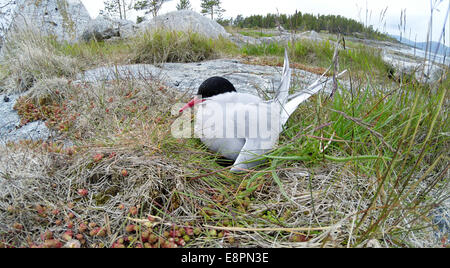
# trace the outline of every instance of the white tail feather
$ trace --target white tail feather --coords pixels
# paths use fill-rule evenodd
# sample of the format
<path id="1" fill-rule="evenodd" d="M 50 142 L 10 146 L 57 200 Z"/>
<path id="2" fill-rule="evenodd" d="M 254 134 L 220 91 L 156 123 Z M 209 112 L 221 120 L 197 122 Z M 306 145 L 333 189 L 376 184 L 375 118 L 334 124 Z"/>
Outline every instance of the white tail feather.
<path id="1" fill-rule="evenodd" d="M 287 99 L 289 100 L 284 106 L 281 112 L 280 118 L 280 122 L 283 127 L 286 124 L 291 115 L 293 114 L 300 104 L 319 92 L 322 88 L 322 86 L 326 81 L 320 82 L 324 75 L 323 75 L 305 90 L 301 92 L 288 96 Z M 344 70 L 343 72 L 337 75 L 337 79 L 341 77 L 348 71 Z"/>
<path id="2" fill-rule="evenodd" d="M 285 49 L 285 54 L 283 71 L 282 76 L 281 83 L 278 90 L 275 100 L 279 102 L 279 104 L 283 107 L 286 103 L 288 99 L 290 84 L 292 72 L 289 65 L 290 65 L 288 56 L 287 49 Z"/>

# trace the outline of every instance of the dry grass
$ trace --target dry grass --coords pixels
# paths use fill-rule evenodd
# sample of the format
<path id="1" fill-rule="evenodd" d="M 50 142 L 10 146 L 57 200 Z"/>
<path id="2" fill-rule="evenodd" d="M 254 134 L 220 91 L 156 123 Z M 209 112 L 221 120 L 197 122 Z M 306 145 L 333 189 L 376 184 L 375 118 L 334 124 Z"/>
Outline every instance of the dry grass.
<path id="1" fill-rule="evenodd" d="M 80 69 L 80 64 L 78 60 L 74 58 L 61 53 L 53 46 L 51 38 L 44 38 L 38 33 L 32 30 L 22 30 L 8 37 L 8 41 L 3 49 L 3 56 L 1 64 L 7 76 L 5 83 L 8 93 L 18 93 L 26 91 L 32 87 L 34 83 L 42 79 L 50 79 L 60 77 L 71 77 L 78 73 Z"/>
<path id="2" fill-rule="evenodd" d="M 182 180 L 184 172 L 182 165 L 162 154 L 155 143 L 164 137 L 153 133 L 158 125 L 155 121 L 161 116 L 161 112 L 170 104 L 168 98 L 176 99 L 173 94 L 167 92 L 157 83 L 148 84 L 137 82 L 97 85 L 74 85 L 70 91 L 63 91 L 55 95 L 70 100 L 67 104 L 73 112 L 80 114 L 73 126 L 65 132 L 60 143 L 32 143 L 12 144 L 2 148 L 1 169 L 2 196 L 0 200 L 2 218 L 1 239 L 4 243 L 19 246 L 32 246 L 26 241 L 40 242 L 39 234 L 49 230 L 60 239 L 70 220 L 65 219 L 70 212 L 76 215 L 76 226 L 85 221 L 108 227 L 113 232 L 120 232 L 129 208 L 136 206 L 146 211 L 157 203 L 170 203 L 169 193 L 176 190 Z M 95 237 L 86 241 L 89 246 L 102 242 L 111 247 L 113 236 L 107 238 Z M 48 96 L 49 88 L 36 86 L 30 92 L 30 96 Z M 21 223 L 24 228 L 20 234 L 13 233 L 11 229 L 14 223 Z M 78 189 L 88 189 L 90 195 L 86 198 L 79 198 Z M 47 212 L 42 215 L 34 209 L 39 205 Z M 56 209 L 63 212 L 56 216 L 48 212 Z M 76 144 L 63 144 L 68 137 Z M 60 226 L 55 223 L 58 218 L 66 222 Z M 118 205 L 124 205 L 127 209 L 121 209 Z M 35 105 L 47 105 L 43 102 Z"/>
<path id="3" fill-rule="evenodd" d="M 279 168 L 280 175 L 293 203 L 285 199 L 267 173 L 252 182 L 253 172 L 242 178 L 218 167 L 214 155 L 206 151 L 193 140 L 176 140 L 170 136 L 170 128 L 174 117 L 164 112 L 182 96 L 173 93 L 158 82 L 123 81 L 103 84 L 76 84 L 54 96 L 70 100 L 67 104 L 71 111 L 81 114 L 73 125 L 62 137 L 71 140 L 74 144 L 64 144 L 64 140 L 51 144 L 38 142 L 32 143 L 11 144 L 3 148 L 0 171 L 2 195 L 0 199 L 0 212 L 2 220 L 0 239 L 5 245 L 26 246 L 43 245 L 41 234 L 51 231 L 55 238 L 64 241 L 63 235 L 69 229 L 67 225 L 72 223 L 75 234 L 82 223 L 92 223 L 108 229 L 108 234 L 103 237 L 85 235 L 85 247 L 112 246 L 117 239 L 127 234 L 123 227 L 133 222 L 126 218 L 145 219 L 150 215 L 161 216 L 161 225 L 152 229 L 155 234 L 161 237 L 174 226 L 187 226 L 200 227 L 203 232 L 189 243 L 190 247 L 266 246 L 305 246 L 309 247 L 336 246 L 342 243 L 344 236 L 336 234 L 350 232 L 336 218 L 347 217 L 354 211 L 350 208 L 340 211 L 344 214 L 333 217 L 328 214 L 331 207 L 339 203 L 335 202 L 336 194 L 325 191 L 334 181 L 338 166 L 315 170 L 314 185 L 309 185 L 311 173 L 306 168 L 294 167 Z M 48 96 L 49 88 L 36 86 L 29 94 L 33 96 Z M 82 198 L 78 193 L 78 189 L 88 189 L 88 195 Z M 137 215 L 129 215 L 129 209 L 135 207 L 140 211 Z M 244 231 L 233 231 L 232 226 L 241 226 Z M 257 232 L 251 231 L 257 227 L 270 230 Z M 19 231 L 13 227 L 18 223 L 24 228 Z M 230 230 L 219 230 L 214 234 L 216 226 Z M 287 228 L 299 228 L 303 231 L 291 231 Z M 61 211 L 58 215 L 51 214 L 55 210 Z M 75 217 L 70 220 L 71 212 Z"/>
<path id="4" fill-rule="evenodd" d="M 409 84 L 391 92 L 380 89 L 370 81 L 356 81 L 352 92 L 337 92 L 332 101 L 320 94 L 300 107 L 281 138 L 280 146 L 269 155 L 267 164 L 245 174 L 233 174 L 217 163 L 218 156 L 208 151 L 195 139 L 180 140 L 170 136 L 171 126 L 177 116 L 169 113 L 173 105 L 187 100 L 184 95 L 173 91 L 156 78 L 145 80 L 126 79 L 92 83 L 74 82 L 71 78 L 78 65 L 66 66 L 73 58 L 67 54 L 53 51 L 45 43 L 38 53 L 28 55 L 30 69 L 22 74 L 18 68 L 25 62 L 9 58 L 9 72 L 16 73 L 14 77 L 32 77 L 27 85 L 14 84 L 15 91 L 29 90 L 24 97 L 37 111 L 56 112 L 39 114 L 59 134 L 50 142 L 23 142 L 0 147 L 0 246 L 13 247 L 56 246 L 48 240 L 64 242 L 82 234 L 84 238 L 78 240 L 82 247 L 142 246 L 163 247 L 183 246 L 194 247 L 392 247 L 441 246 L 432 235 L 431 214 L 433 208 L 448 195 L 448 124 L 446 119 L 448 78 L 428 92 L 421 85 Z M 44 52 L 55 53 L 49 60 L 61 61 L 54 69 L 38 68 Z M 137 231 L 126 230 L 132 224 L 137 226 Z M 31 43 L 24 42 L 23 50 L 29 49 Z M 48 239 L 46 232 L 51 232 L 54 239 Z M 156 240 L 143 234 L 151 233 Z M 145 55 L 159 55 L 153 51 Z M 68 123 L 58 127 L 59 121 Z M 193 228 L 200 231 L 191 234 Z M 403 136 L 410 138 L 398 141 Z"/>
<path id="5" fill-rule="evenodd" d="M 278 57 L 270 56 L 259 57 L 245 56 L 247 57 L 243 57 L 242 62 L 245 64 L 261 65 L 282 67 L 283 63 L 282 58 Z M 314 66 L 312 65 L 308 65 L 296 62 L 292 62 L 294 63 L 291 63 L 291 68 L 299 69 L 302 70 L 319 75 L 326 73 L 326 76 L 331 76 L 333 75 L 328 72 L 326 72 L 326 68 Z"/>
<path id="6" fill-rule="evenodd" d="M 132 47 L 134 48 L 132 62 L 137 63 L 159 64 L 163 62 L 196 62 L 213 59 L 225 52 L 230 53 L 238 49 L 236 45 L 226 39 L 221 37 L 217 40 L 211 39 L 194 32 L 180 32 L 157 29 L 144 32 L 143 35 L 132 39 Z"/>

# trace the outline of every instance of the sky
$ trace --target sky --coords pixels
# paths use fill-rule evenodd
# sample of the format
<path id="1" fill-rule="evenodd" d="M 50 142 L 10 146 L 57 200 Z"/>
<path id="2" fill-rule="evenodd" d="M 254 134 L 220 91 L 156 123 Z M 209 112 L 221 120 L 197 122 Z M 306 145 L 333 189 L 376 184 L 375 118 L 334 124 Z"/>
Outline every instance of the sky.
<path id="1" fill-rule="evenodd" d="M 354 19 L 364 24 L 371 25 L 381 32 L 385 32 L 396 35 L 400 35 L 399 25 L 402 12 L 406 15 L 406 27 L 402 28 L 402 36 L 413 41 L 422 42 L 426 41 L 431 18 L 432 18 L 432 29 L 433 41 L 439 41 L 445 25 L 445 37 L 440 41 L 450 45 L 450 15 L 446 18 L 450 4 L 450 0 L 244 0 L 222 0 L 222 6 L 226 11 L 223 18 L 235 17 L 240 14 L 244 16 L 272 13 L 293 14 L 297 10 L 303 13 L 326 15 L 340 15 Z M 103 0 L 81 0 L 85 5 L 92 17 L 96 17 L 101 9 L 103 9 Z M 163 5 L 160 14 L 176 10 L 176 5 L 180 0 L 171 0 Z M 200 12 L 200 0 L 190 0 L 192 6 L 194 11 Z M 384 18 L 380 14 L 387 8 Z M 431 16 L 431 5 L 435 7 Z M 131 17 L 135 18 L 137 14 L 132 14 Z"/>

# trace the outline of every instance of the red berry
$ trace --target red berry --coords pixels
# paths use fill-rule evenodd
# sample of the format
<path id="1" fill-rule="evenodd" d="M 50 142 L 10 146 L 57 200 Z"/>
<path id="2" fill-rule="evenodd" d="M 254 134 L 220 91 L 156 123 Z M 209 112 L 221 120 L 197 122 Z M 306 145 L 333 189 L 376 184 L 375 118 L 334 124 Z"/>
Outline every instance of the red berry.
<path id="1" fill-rule="evenodd" d="M 99 162 L 103 159 L 104 155 L 100 153 L 93 156 L 94 163 L 95 162 Z"/>
<path id="2" fill-rule="evenodd" d="M 104 228 L 98 228 L 98 231 L 96 235 L 99 237 L 105 237 L 106 235 L 106 229 Z"/>
<path id="3" fill-rule="evenodd" d="M 149 243 L 153 244 L 157 242 L 158 241 L 158 237 L 154 234 L 150 234 L 148 238 Z"/>
<path id="4" fill-rule="evenodd" d="M 62 243 L 60 241 L 53 239 L 48 240 L 44 241 L 43 245 L 42 246 L 42 247 L 47 248 L 60 248 L 62 247 Z"/>
<path id="5" fill-rule="evenodd" d="M 45 210 L 41 205 L 36 205 L 35 208 L 38 213 L 38 214 L 42 214 L 46 211 Z"/>
<path id="6" fill-rule="evenodd" d="M 126 232 L 131 233 L 131 232 L 135 232 L 136 230 L 136 226 L 134 225 L 127 225 L 125 229 L 126 229 Z"/>
<path id="7" fill-rule="evenodd" d="M 78 189 L 78 194 L 83 197 L 87 196 L 88 194 L 88 190 L 86 189 Z"/>
<path id="8" fill-rule="evenodd" d="M 13 226 L 13 228 L 20 231 L 21 230 L 23 230 L 23 225 L 18 223 L 14 223 Z"/>
<path id="9" fill-rule="evenodd" d="M 73 235 L 73 231 L 69 230 L 65 232 L 62 237 L 64 240 L 68 241 L 72 240 Z"/>
<path id="10" fill-rule="evenodd" d="M 46 231 L 45 233 L 41 235 L 41 238 L 43 241 L 53 239 L 53 233 L 50 231 Z"/>
<path id="11" fill-rule="evenodd" d="M 78 234 L 74 237 L 78 240 L 83 240 L 84 238 L 83 234 Z"/>
<path id="12" fill-rule="evenodd" d="M 147 242 L 150 235 L 150 232 L 148 231 L 144 231 L 141 236 L 141 238 L 144 243 Z"/>
<path id="13" fill-rule="evenodd" d="M 137 207 L 131 207 L 129 211 L 130 211 L 130 214 L 134 216 L 138 214 L 138 210 Z"/>
<path id="14" fill-rule="evenodd" d="M 125 245 L 117 243 L 114 243 L 112 246 L 112 248 L 125 248 Z"/>
<path id="15" fill-rule="evenodd" d="M 99 232 L 101 228 L 97 227 L 93 229 L 92 229 L 89 234 L 90 236 L 94 236 L 98 235 Z"/>
<path id="16" fill-rule="evenodd" d="M 187 227 L 185 228 L 186 234 L 186 235 L 191 236 L 195 235 L 194 234 L 194 232 L 193 228 Z"/>

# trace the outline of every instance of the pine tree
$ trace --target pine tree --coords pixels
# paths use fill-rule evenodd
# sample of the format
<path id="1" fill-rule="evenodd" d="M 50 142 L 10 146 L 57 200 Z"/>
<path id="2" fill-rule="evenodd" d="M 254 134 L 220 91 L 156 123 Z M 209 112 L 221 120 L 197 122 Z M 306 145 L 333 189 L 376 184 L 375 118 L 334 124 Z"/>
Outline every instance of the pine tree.
<path id="1" fill-rule="evenodd" d="M 191 10 L 192 8 L 191 4 L 189 0 L 180 0 L 180 1 L 177 5 L 177 7 L 176 5 L 177 10 Z"/>
<path id="2" fill-rule="evenodd" d="M 113 17 L 120 17 L 120 19 L 127 19 L 127 11 L 131 10 L 133 6 L 134 0 L 104 0 L 104 3 L 105 9 L 101 11 L 101 14 L 105 14 L 109 15 Z"/>
<path id="3" fill-rule="evenodd" d="M 219 0 L 202 0 L 201 5 L 202 10 L 201 11 L 202 14 L 210 14 L 212 20 L 214 19 L 214 15 L 217 14 L 219 18 L 220 18 L 223 12 L 225 12 L 225 11 L 221 6 L 221 1 Z"/>
<path id="4" fill-rule="evenodd" d="M 135 10 L 146 10 L 145 13 L 146 14 L 150 14 L 150 13 L 154 16 L 152 17 L 156 17 L 163 4 L 166 2 L 170 1 L 172 0 L 138 0 L 134 7 Z"/>

